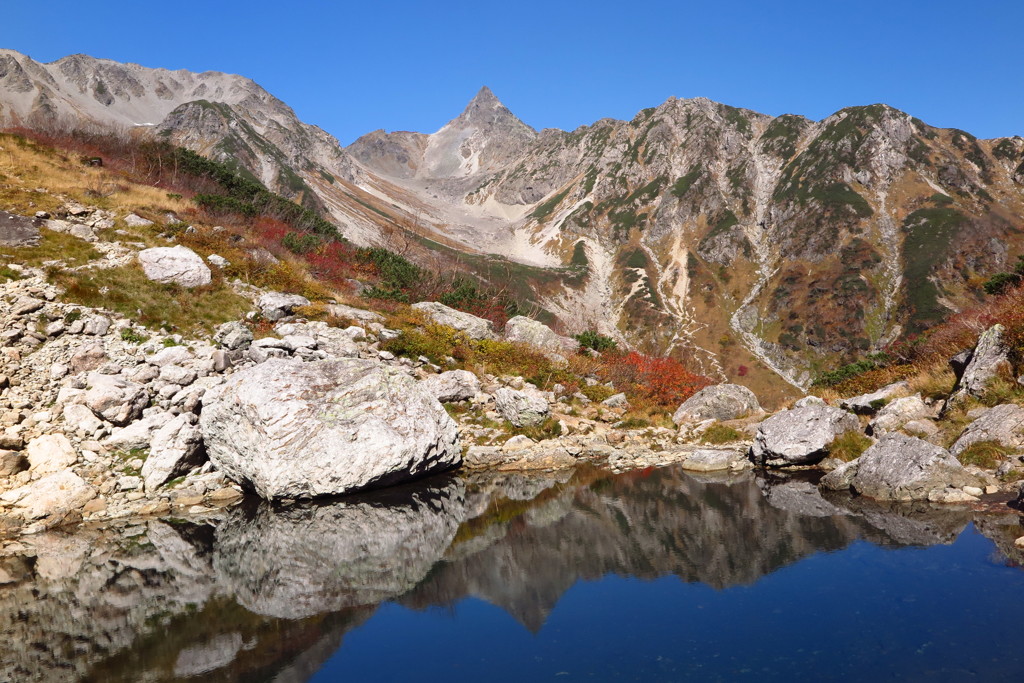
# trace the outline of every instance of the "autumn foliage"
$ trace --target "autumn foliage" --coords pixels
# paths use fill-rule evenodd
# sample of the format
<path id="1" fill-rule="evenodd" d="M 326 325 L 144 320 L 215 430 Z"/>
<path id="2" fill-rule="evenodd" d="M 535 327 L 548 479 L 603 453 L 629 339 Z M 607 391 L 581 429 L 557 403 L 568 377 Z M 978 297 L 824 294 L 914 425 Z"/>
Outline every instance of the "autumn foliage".
<path id="1" fill-rule="evenodd" d="M 674 410 L 680 404 L 701 389 L 713 383 L 710 379 L 690 372 L 680 361 L 669 357 L 654 357 L 635 352 L 629 352 L 622 354 L 606 354 L 603 359 L 604 363 L 603 375 L 617 387 L 630 395 L 650 400 L 663 407 Z"/>

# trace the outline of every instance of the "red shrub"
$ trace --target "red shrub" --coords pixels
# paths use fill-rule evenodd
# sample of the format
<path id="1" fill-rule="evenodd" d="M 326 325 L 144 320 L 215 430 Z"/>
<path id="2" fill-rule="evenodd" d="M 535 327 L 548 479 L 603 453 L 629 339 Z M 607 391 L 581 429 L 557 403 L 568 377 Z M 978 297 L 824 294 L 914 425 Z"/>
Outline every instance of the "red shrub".
<path id="1" fill-rule="evenodd" d="M 710 379 L 690 372 L 677 360 L 673 358 L 647 356 L 636 352 L 622 354 L 607 354 L 604 374 L 619 388 L 630 394 L 646 398 L 666 407 L 674 408 L 701 389 L 713 383 Z"/>

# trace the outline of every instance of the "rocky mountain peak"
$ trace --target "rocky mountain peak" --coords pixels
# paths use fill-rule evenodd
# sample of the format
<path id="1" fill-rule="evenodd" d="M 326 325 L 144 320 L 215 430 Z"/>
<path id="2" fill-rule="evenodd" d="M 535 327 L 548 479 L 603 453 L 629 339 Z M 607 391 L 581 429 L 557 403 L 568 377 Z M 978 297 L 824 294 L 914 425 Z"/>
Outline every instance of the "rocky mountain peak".
<path id="1" fill-rule="evenodd" d="M 493 131 L 506 130 L 521 133 L 536 132 L 523 122 L 508 109 L 487 86 L 483 86 L 472 99 L 461 114 L 446 126 L 458 128 L 471 127 L 482 130 Z"/>

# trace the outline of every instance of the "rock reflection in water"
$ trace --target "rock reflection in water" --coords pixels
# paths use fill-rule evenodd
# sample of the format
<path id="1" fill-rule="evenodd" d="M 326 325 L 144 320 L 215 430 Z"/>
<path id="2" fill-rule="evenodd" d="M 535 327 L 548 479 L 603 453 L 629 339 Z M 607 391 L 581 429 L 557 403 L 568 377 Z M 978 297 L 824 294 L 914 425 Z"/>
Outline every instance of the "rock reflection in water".
<path id="1" fill-rule="evenodd" d="M 296 506 L 279 511 L 264 503 L 254 512 L 238 509 L 218 528 L 214 564 L 219 583 L 229 589 L 243 606 L 257 614 L 294 619 L 351 607 L 373 605 L 398 596 L 415 587 L 440 558 L 453 539 L 463 515 L 465 489 L 461 481 L 453 480 L 427 488 L 390 490 L 385 496 L 355 497 L 330 505 Z"/>
<path id="2" fill-rule="evenodd" d="M 350 497 L 328 505 L 298 505 L 279 510 L 255 504 L 200 523 L 157 521 L 102 530 L 26 537 L 0 560 L 0 680 L 158 681 L 189 677 L 214 681 L 304 681 L 341 646 L 344 635 L 364 622 L 384 600 L 416 608 L 452 604 L 472 595 L 504 608 L 530 630 L 539 630 L 557 601 L 576 581 L 614 575 L 648 578 L 669 575 L 719 588 L 749 583 L 815 552 L 839 550 L 859 538 L 884 546 L 950 544 L 971 520 L 969 511 L 953 508 L 883 506 L 842 495 L 821 496 L 812 481 L 770 474 L 696 475 L 669 468 L 615 476 L 599 472 L 435 478 L 380 494 Z M 1019 524 L 1009 515 L 978 524 L 1009 555 Z"/>

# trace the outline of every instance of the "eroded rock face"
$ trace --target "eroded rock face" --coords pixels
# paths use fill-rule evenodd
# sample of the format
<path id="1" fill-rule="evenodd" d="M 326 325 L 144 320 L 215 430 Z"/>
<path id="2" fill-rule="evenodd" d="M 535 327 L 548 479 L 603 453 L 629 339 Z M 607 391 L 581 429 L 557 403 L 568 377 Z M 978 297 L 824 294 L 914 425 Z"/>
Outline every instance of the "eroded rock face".
<path id="1" fill-rule="evenodd" d="M 982 333 L 959 382 L 958 388 L 953 397 L 961 397 L 966 395 L 981 396 L 985 391 L 990 382 L 1001 373 L 1010 370 L 1008 351 L 1003 341 L 1005 329 L 1002 325 L 998 324 L 991 327 Z"/>
<path id="2" fill-rule="evenodd" d="M 792 465 L 813 464 L 824 458 L 827 446 L 838 436 L 848 431 L 860 431 L 860 422 L 851 413 L 823 404 L 808 403 L 802 406 L 777 413 L 760 424 L 751 451 L 751 456 L 756 463 L 772 467 Z"/>
<path id="3" fill-rule="evenodd" d="M 156 431 L 152 438 L 149 457 L 145 461 L 141 471 L 147 491 L 154 490 L 173 478 L 186 473 L 193 468 L 201 465 L 205 458 L 202 435 L 195 416 L 189 412 L 175 417 Z"/>
<path id="4" fill-rule="evenodd" d="M 821 487 L 833 490 L 850 489 L 861 495 L 878 500 L 930 500 L 934 502 L 945 502 L 948 498 L 943 494 L 947 489 L 979 485 L 979 480 L 965 470 L 961 464 L 946 450 L 923 440 L 897 433 L 886 435 L 856 459 L 840 467 L 822 478 Z"/>
<path id="5" fill-rule="evenodd" d="M 257 305 L 263 316 L 269 320 L 274 321 L 279 320 L 291 314 L 296 307 L 304 306 L 310 304 L 309 300 L 299 295 L 278 293 L 279 292 L 269 292 L 262 295 L 258 300 Z"/>
<path id="6" fill-rule="evenodd" d="M 235 374 L 225 384 L 206 392 L 200 424 L 210 460 L 230 477 L 267 499 L 334 495 L 374 486 L 384 486 L 452 467 L 462 462 L 456 425 L 439 403 L 399 370 L 366 360 L 348 359 L 304 363 L 296 360 L 273 359 Z"/>
<path id="7" fill-rule="evenodd" d="M 478 378 L 471 372 L 464 370 L 453 370 L 430 376 L 420 382 L 419 386 L 442 403 L 467 400 L 472 398 L 481 390 L 481 384 Z"/>
<path id="8" fill-rule="evenodd" d="M 931 408 L 925 404 L 920 395 L 920 394 L 896 399 L 884 406 L 870 422 L 871 433 L 877 436 L 889 431 L 898 430 L 908 423 L 917 420 L 924 420 L 934 416 Z"/>
<path id="9" fill-rule="evenodd" d="M 173 247 L 159 247 L 142 250 L 137 256 L 147 277 L 151 280 L 162 283 L 171 283 L 190 288 L 209 284 L 211 280 L 211 271 L 201 257 L 190 249 L 181 245 Z"/>
<path id="10" fill-rule="evenodd" d="M 763 411 L 754 393 L 744 386 L 733 384 L 721 384 L 704 388 L 682 403 L 673 416 L 673 422 L 678 425 L 712 419 L 721 421 L 735 419 Z"/>
<path id="11" fill-rule="evenodd" d="M 84 403 L 98 416 L 116 425 L 122 426 L 138 418 L 149 401 L 149 397 L 142 385 L 127 380 L 119 376 L 102 374 L 94 371 L 88 378 L 89 387 L 84 396 Z"/>
<path id="12" fill-rule="evenodd" d="M 415 587 L 442 556 L 453 539 L 464 514 L 464 484 L 453 480 L 412 491 L 396 490 L 384 500 L 348 501 L 322 506 L 304 506 L 277 512 L 265 505 L 251 516 L 238 509 L 218 530 L 214 566 L 220 581 L 231 588 L 238 601 L 257 614 L 295 619 L 361 605 L 372 605 L 401 595 Z"/>
<path id="13" fill-rule="evenodd" d="M 421 302 L 412 304 L 412 308 L 423 312 L 438 324 L 447 326 L 463 332 L 474 339 L 490 339 L 495 337 L 492 322 L 455 309 L 454 309 L 437 302 Z"/>
<path id="14" fill-rule="evenodd" d="M 842 408 L 858 414 L 871 415 L 880 411 L 890 399 L 903 393 L 908 393 L 909 389 L 907 382 L 897 382 L 886 386 L 874 392 L 845 399 L 840 404 Z"/>
<path id="15" fill-rule="evenodd" d="M 1024 449 L 1024 407 L 1014 404 L 1002 404 L 988 410 L 968 426 L 949 450 L 956 457 L 972 444 L 986 441 L 995 441 L 1008 448 L 1017 449 Z"/>
<path id="16" fill-rule="evenodd" d="M 507 420 L 516 427 L 533 426 L 541 423 L 550 415 L 550 409 L 547 401 L 538 396 L 529 394 L 525 392 L 502 387 L 495 392 L 494 399 L 497 411 Z"/>

